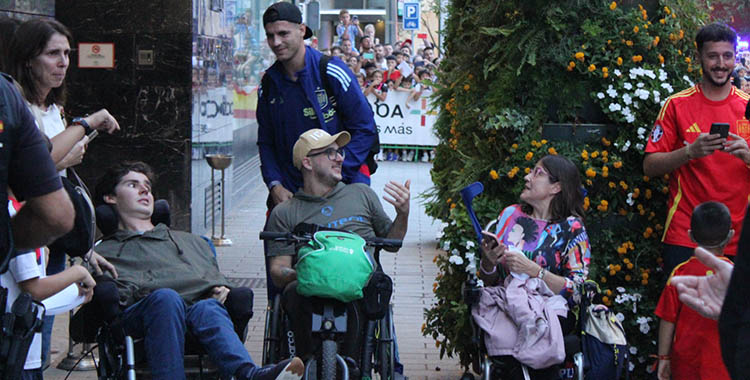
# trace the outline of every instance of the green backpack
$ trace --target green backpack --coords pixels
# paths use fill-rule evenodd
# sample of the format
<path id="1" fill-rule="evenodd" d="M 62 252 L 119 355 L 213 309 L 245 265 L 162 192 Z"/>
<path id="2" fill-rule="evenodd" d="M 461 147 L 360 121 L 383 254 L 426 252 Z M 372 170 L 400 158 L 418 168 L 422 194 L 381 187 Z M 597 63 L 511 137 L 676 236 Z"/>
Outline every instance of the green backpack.
<path id="1" fill-rule="evenodd" d="M 316 296 L 336 299 L 343 302 L 349 302 L 362 298 L 363 294 L 362 290 L 367 283 L 375 266 L 365 250 L 365 240 L 356 234 L 338 231 L 319 231 L 313 234 L 313 239 L 306 245 L 299 249 L 297 262 L 295 268 L 297 272 L 297 292 L 304 296 Z"/>

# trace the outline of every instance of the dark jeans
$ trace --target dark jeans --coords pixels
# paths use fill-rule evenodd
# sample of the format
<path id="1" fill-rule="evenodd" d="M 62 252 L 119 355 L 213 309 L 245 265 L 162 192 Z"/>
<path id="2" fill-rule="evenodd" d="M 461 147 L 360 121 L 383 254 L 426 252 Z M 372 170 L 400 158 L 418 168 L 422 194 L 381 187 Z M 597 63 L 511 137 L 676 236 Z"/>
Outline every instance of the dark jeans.
<path id="1" fill-rule="evenodd" d="M 158 289 L 145 298 L 125 309 L 121 317 L 125 333 L 136 338 L 144 338 L 146 355 L 154 379 L 185 379 L 184 364 L 183 360 L 185 335 L 188 329 L 203 346 L 211 359 L 220 369 L 224 376 L 251 377 L 257 369 L 249 354 L 235 332 L 235 328 L 225 307 L 215 299 L 202 300 L 188 307 L 176 291 L 169 289 Z"/>
<path id="2" fill-rule="evenodd" d="M 43 380 L 43 372 L 41 368 L 36 368 L 38 369 L 23 370 L 21 373 L 21 380 Z"/>

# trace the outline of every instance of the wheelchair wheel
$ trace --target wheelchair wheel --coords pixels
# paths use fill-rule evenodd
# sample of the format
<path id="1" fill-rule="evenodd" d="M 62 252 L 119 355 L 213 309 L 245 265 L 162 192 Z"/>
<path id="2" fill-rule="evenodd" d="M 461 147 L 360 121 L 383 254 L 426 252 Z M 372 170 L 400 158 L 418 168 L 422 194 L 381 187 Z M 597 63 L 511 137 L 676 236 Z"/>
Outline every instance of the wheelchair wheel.
<path id="1" fill-rule="evenodd" d="M 378 355 L 377 368 L 381 379 L 386 380 L 392 380 L 394 377 L 395 362 L 394 343 L 392 333 L 393 329 L 392 320 L 392 312 L 391 305 L 389 305 L 388 310 L 384 317 L 379 322 L 379 334 L 377 354 Z"/>
<path id="2" fill-rule="evenodd" d="M 279 360 L 279 352 L 281 345 L 281 327 L 282 323 L 281 306 L 281 300 L 280 295 L 276 295 L 273 300 L 271 306 L 267 308 L 264 334 L 263 353 L 262 365 L 276 364 Z"/>
<path id="3" fill-rule="evenodd" d="M 336 366 L 337 362 L 336 358 L 337 352 L 337 345 L 335 341 L 327 339 L 322 342 L 321 362 L 320 377 L 321 380 L 336 380 Z"/>

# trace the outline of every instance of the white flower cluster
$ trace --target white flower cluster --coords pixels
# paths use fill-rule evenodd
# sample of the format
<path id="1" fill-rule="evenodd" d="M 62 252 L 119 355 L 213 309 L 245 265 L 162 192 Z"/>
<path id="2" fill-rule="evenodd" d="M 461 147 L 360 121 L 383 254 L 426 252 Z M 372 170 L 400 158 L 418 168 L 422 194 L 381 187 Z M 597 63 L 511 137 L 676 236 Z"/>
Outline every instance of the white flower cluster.
<path id="1" fill-rule="evenodd" d="M 652 317 L 647 317 L 641 316 L 637 318 L 636 322 L 639 326 L 639 330 L 644 334 L 648 334 L 650 330 L 650 325 L 648 323 L 652 321 Z"/>
<path id="2" fill-rule="evenodd" d="M 628 69 L 626 75 L 618 69 L 614 70 L 611 82 L 603 92 L 596 93 L 596 98 L 602 103 L 605 112 L 610 114 L 613 120 L 625 122 L 632 125 L 638 118 L 638 110 L 653 105 L 660 107 L 664 104 L 666 98 L 674 92 L 673 86 L 667 82 L 669 76 L 667 72 L 661 68 L 655 70 L 639 67 Z M 639 129 L 639 137 L 645 140 L 647 133 Z M 692 83 L 686 75 L 683 80 L 691 85 Z M 643 144 L 635 145 L 639 149 L 643 150 Z M 630 144 L 622 150 L 626 151 Z"/>
<path id="3" fill-rule="evenodd" d="M 470 240 L 465 242 L 465 247 L 467 252 L 462 256 L 460 251 L 455 248 L 450 251 L 450 256 L 448 261 L 453 264 L 457 266 L 461 266 L 465 264 L 464 270 L 468 273 L 472 273 L 476 272 L 477 268 L 476 264 L 477 260 L 475 252 L 473 252 L 477 244 Z M 443 250 L 448 251 L 450 247 L 449 242 L 445 241 L 443 246 Z"/>

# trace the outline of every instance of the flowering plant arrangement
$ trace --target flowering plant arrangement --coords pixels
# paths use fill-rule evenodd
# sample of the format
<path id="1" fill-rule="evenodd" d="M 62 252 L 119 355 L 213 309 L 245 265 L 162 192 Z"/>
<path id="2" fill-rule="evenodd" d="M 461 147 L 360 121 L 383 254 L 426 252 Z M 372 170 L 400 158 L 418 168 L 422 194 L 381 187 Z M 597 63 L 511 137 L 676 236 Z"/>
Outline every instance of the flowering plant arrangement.
<path id="1" fill-rule="evenodd" d="M 445 222 L 439 245 L 446 253 L 435 259 L 440 272 L 434 285 L 436 303 L 425 311 L 424 334 L 434 337 L 442 355 L 457 355 L 467 368 L 478 354 L 471 341 L 470 309 L 462 301 L 462 289 L 481 257 L 466 211 L 459 197 L 460 188 L 480 180 L 486 191 L 474 200 L 474 208 L 481 223 L 496 217 L 503 207 L 518 202 L 525 176 L 543 155 L 558 154 L 566 156 L 579 167 L 585 191 L 585 222 L 592 249 L 589 278 L 598 282 L 602 290 L 602 301 L 616 312 L 626 330 L 633 358 L 629 368 L 635 378 L 645 378 L 650 371 L 650 355 L 656 353 L 658 319 L 652 314 L 666 278 L 660 267 L 660 240 L 664 230 L 667 191 L 665 178 L 647 178 L 641 171 L 646 140 L 662 105 L 671 94 L 691 86 L 700 77 L 700 67 L 693 62 L 694 45 L 691 37 L 709 16 L 697 1 L 653 1 L 643 6 L 600 1 L 592 2 L 565 1 L 551 5 L 534 1 L 491 2 L 487 6 L 462 0 L 456 0 L 445 10 L 450 13 L 446 29 L 446 58 L 441 65 L 440 83 L 435 98 L 442 107 L 435 129 L 441 140 L 432 172 L 434 185 L 427 208 L 429 214 Z M 587 122 L 586 107 L 601 115 L 601 122 L 616 126 L 614 132 L 584 142 L 543 139 L 540 126 L 546 122 Z M 467 30 L 481 31 L 476 36 L 468 37 Z M 553 78 L 553 84 L 541 85 L 544 79 Z"/>

